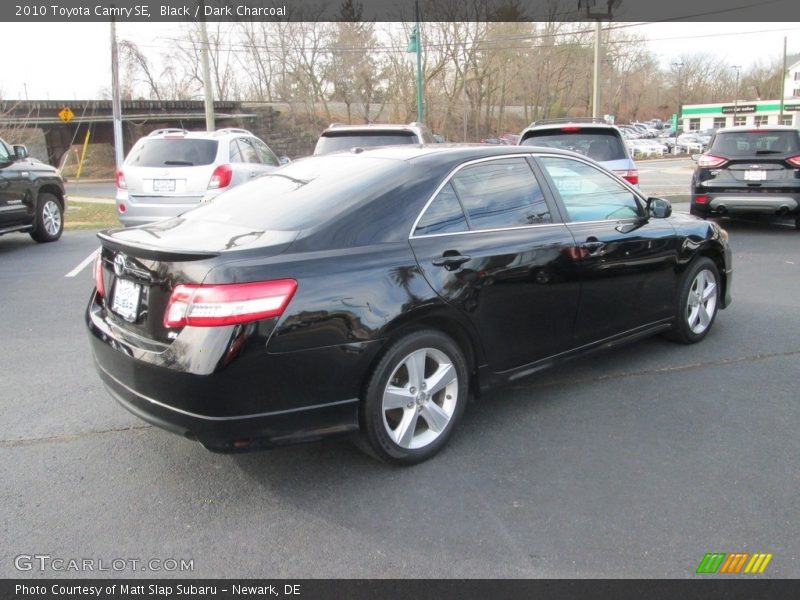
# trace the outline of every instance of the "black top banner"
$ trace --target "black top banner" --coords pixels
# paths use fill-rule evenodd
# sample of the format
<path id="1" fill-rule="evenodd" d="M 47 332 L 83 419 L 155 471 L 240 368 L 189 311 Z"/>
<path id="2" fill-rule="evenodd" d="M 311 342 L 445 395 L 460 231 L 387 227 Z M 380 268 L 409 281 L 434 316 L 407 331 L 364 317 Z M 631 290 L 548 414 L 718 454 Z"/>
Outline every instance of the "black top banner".
<path id="1" fill-rule="evenodd" d="M 512 599 L 581 600 L 586 599 L 609 600 L 643 599 L 650 600 L 771 600 L 796 599 L 800 593 L 800 583 L 796 580 L 732 579 L 665 580 L 371 580 L 145 580 L 82 579 L 78 580 L 0 580 L 0 597 L 4 600 L 32 599 L 37 600 L 133 600 L 143 598 L 154 600 L 180 599 L 203 600 L 224 600 L 244 598 L 295 600 L 501 600 Z"/>
<path id="2" fill-rule="evenodd" d="M 0 5 L 0 22 L 100 22 L 114 20 L 121 22 L 182 22 L 203 20 L 216 21 L 413 21 L 415 17 L 415 0 L 326 0 L 117 0 L 109 1 L 87 0 L 4 0 Z M 669 22 L 673 21 L 724 22 L 784 22 L 800 21 L 800 2 L 796 0 L 709 0 L 699 3 L 693 0 L 419 0 L 419 20 L 447 22 L 468 21 L 508 22 L 519 21 L 568 21 Z"/>

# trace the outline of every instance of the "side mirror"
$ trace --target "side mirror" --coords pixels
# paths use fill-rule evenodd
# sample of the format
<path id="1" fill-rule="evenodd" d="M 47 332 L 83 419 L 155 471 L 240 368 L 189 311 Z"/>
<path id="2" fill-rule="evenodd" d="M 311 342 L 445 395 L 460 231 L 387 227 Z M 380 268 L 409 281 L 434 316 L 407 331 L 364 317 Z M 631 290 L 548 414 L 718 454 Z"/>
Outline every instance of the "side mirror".
<path id="1" fill-rule="evenodd" d="M 650 197 L 647 201 L 647 211 L 650 216 L 654 218 L 667 218 L 671 216 L 672 212 L 671 204 L 668 200 L 660 198 Z"/>
<path id="2" fill-rule="evenodd" d="M 14 145 L 13 148 L 16 159 L 20 160 L 25 158 L 29 156 L 26 146 L 22 145 Z"/>
<path id="3" fill-rule="evenodd" d="M 279 164 L 281 165 L 285 165 L 291 162 L 291 159 L 287 156 L 281 156 L 279 159 Z"/>

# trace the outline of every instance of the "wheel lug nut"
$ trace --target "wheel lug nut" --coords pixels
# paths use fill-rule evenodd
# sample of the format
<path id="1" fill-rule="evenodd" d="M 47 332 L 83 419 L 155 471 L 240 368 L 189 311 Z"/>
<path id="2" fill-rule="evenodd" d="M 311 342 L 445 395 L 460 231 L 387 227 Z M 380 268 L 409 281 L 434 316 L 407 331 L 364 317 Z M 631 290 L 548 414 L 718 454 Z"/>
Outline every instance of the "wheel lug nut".
<path id="1" fill-rule="evenodd" d="M 411 387 L 410 390 L 409 390 L 411 394 L 415 394 L 416 393 L 416 389 L 415 387 Z"/>

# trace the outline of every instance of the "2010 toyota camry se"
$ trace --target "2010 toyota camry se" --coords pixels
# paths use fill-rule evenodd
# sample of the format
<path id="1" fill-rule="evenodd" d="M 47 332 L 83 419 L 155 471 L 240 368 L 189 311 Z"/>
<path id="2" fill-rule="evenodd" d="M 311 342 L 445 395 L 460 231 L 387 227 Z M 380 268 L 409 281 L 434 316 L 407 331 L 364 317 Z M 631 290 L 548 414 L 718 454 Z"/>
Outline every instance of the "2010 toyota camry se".
<path id="1" fill-rule="evenodd" d="M 718 310 L 729 305 L 732 273 L 728 236 L 717 224 L 672 212 L 668 200 L 645 197 L 627 183 L 580 155 L 550 148 L 435 145 L 370 149 L 302 159 L 224 194 L 214 202 L 171 219 L 144 226 L 103 232 L 86 319 L 98 373 L 114 398 L 145 421 L 197 440 L 211 450 L 231 452 L 355 433 L 360 446 L 384 461 L 409 464 L 425 460 L 440 450 L 456 429 L 470 394 L 593 350 L 662 332 L 682 343 L 698 342 L 709 333 Z"/>

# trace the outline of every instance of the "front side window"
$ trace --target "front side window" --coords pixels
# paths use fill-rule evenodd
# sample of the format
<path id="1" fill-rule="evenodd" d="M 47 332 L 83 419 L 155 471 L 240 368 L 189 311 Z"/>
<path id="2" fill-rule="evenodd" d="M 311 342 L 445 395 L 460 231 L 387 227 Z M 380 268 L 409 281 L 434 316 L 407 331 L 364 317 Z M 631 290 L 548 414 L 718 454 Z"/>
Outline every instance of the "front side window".
<path id="1" fill-rule="evenodd" d="M 260 160 L 254 147 L 247 138 L 239 138 L 235 141 L 239 145 L 240 154 L 242 158 L 242 162 L 249 163 L 260 163 Z"/>
<path id="2" fill-rule="evenodd" d="M 542 157 L 540 160 L 553 182 L 567 212 L 569 220 L 575 222 L 630 219 L 642 216 L 642 208 L 635 194 L 609 175 L 590 165 L 570 158 L 552 157 Z"/>
<path id="3" fill-rule="evenodd" d="M 477 230 L 525 226 L 553 222 L 541 189 L 526 159 L 522 158 L 510 158 L 489 161 L 467 166 L 456 173 L 451 182 L 467 215 L 470 229 Z"/>
<path id="4" fill-rule="evenodd" d="M 7 146 L 3 140 L 0 140 L 0 162 L 9 162 L 12 156 L 11 149 Z"/>

